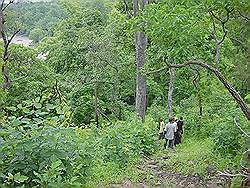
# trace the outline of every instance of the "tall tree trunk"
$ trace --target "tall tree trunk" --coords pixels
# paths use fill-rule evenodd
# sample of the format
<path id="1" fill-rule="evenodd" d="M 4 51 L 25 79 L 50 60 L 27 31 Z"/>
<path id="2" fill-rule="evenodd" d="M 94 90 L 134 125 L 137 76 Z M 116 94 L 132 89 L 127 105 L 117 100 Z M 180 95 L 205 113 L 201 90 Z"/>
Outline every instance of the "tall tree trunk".
<path id="1" fill-rule="evenodd" d="M 198 101 L 199 113 L 200 118 L 203 114 L 202 99 L 200 87 L 199 82 L 199 80 L 198 80 L 195 87 L 196 87 L 196 93 Z"/>
<path id="2" fill-rule="evenodd" d="M 168 97 L 168 114 L 169 118 L 173 117 L 173 113 L 172 102 L 172 97 L 174 89 L 175 72 L 175 68 L 170 68 L 169 71 L 170 78 L 169 82 Z"/>
<path id="3" fill-rule="evenodd" d="M 201 118 L 203 110 L 202 103 L 202 99 L 200 85 L 200 74 L 199 70 L 195 69 L 192 69 L 195 76 L 193 82 L 194 85 L 196 90 L 196 95 L 198 100 L 199 114 L 200 118 Z"/>
<path id="4" fill-rule="evenodd" d="M 133 0 L 133 14 L 135 18 L 138 14 L 139 12 L 139 5 L 138 0 Z"/>
<path id="5" fill-rule="evenodd" d="M 2 85 L 3 89 L 8 89 L 11 85 L 12 82 L 10 78 L 9 70 L 7 64 L 7 62 L 4 62 L 2 66 L 2 72 L 4 80 L 3 87 Z"/>
<path id="6" fill-rule="evenodd" d="M 147 103 L 146 94 L 147 96 L 146 78 L 141 74 L 141 70 L 144 65 L 146 62 L 146 54 L 147 42 L 148 44 L 147 38 L 143 32 L 136 32 L 135 37 L 136 58 L 136 68 L 137 72 L 136 81 L 136 111 L 139 117 L 144 121 L 145 117 L 146 107 Z M 134 0 L 133 3 L 134 12 L 134 16 L 137 16 L 139 13 L 139 5 L 138 0 Z M 142 0 L 141 3 L 141 13 L 144 9 L 144 7 L 148 0 Z"/>
<path id="7" fill-rule="evenodd" d="M 219 42 L 217 42 L 216 45 L 216 53 L 215 58 L 217 69 L 219 69 L 220 53 L 220 50 L 221 46 Z"/>
<path id="8" fill-rule="evenodd" d="M 145 63 L 145 52 L 147 45 L 147 39 L 144 33 L 142 32 L 137 32 L 136 35 L 136 68 L 137 72 L 136 83 L 136 111 L 140 118 L 143 120 L 145 119 L 146 106 L 147 102 L 146 96 L 147 92 L 146 83 L 146 78 L 141 74 L 141 70 L 143 67 Z"/>
<path id="9" fill-rule="evenodd" d="M 8 60 L 9 54 L 8 50 L 9 44 L 11 42 L 9 42 L 7 37 L 6 34 L 4 27 L 5 20 L 4 17 L 4 13 L 2 9 L 0 11 L 0 31 L 1 37 L 3 41 L 4 45 L 4 51 L 2 56 L 3 62 L 2 69 L 1 67 L 3 78 L 4 78 L 3 89 L 6 89 L 10 87 L 11 83 L 9 71 L 8 66 Z"/>
<path id="10" fill-rule="evenodd" d="M 239 94 L 235 89 L 226 79 L 219 70 L 207 64 L 203 63 L 199 61 L 189 61 L 183 64 L 180 64 L 170 65 L 170 67 L 179 68 L 187 66 L 192 64 L 201 66 L 213 72 L 215 75 L 221 82 L 224 86 L 229 92 L 233 97 L 240 107 L 244 114 L 247 119 L 250 120 L 250 109 L 248 106 Z"/>
<path id="11" fill-rule="evenodd" d="M 9 1 L 7 4 L 4 0 L 2 0 L 2 2 L 0 8 L 0 34 L 4 44 L 4 51 L 2 56 L 3 64 L 1 68 L 2 73 L 4 81 L 3 86 L 2 84 L 3 89 L 7 89 L 11 86 L 12 82 L 10 76 L 8 65 L 9 53 L 9 46 L 11 43 L 11 42 L 15 36 L 20 30 L 21 29 L 16 30 L 9 38 L 7 35 L 7 30 L 5 27 L 5 23 L 6 21 L 4 15 L 5 17 L 5 10 L 9 5 L 14 3 L 14 1 Z M 6 3 L 6 5 L 4 4 Z"/>

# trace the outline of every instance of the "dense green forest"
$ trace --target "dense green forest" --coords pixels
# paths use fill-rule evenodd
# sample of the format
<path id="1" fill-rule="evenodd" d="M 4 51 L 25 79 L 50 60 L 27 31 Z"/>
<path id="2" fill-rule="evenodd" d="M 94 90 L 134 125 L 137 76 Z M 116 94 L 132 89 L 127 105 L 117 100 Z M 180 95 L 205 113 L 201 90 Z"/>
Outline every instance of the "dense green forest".
<path id="1" fill-rule="evenodd" d="M 20 2 L 0 0 L 1 59 L 0 92 L 0 187 L 226 187 L 250 187 L 250 112 L 249 52 L 250 34 L 249 30 L 250 4 L 248 0 L 204 0 L 200 1 L 186 0 L 66 0 L 39 2 Z M 167 124 L 171 117 L 184 118 L 184 131 L 182 143 L 173 148 L 164 148 L 165 139 L 158 139 L 160 117 Z M 13 42 L 16 36 L 30 38 L 33 42 L 29 48 Z"/>

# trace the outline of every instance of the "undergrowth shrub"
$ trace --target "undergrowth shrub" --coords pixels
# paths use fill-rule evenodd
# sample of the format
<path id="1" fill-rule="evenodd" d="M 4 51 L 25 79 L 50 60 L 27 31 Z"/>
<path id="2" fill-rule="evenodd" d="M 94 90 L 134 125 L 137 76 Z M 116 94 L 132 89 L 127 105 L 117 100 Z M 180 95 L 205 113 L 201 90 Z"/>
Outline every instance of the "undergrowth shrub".
<path id="1" fill-rule="evenodd" d="M 97 184 L 105 185 L 111 183 L 121 183 L 124 178 L 133 179 L 137 179 L 139 175 L 135 166 L 139 159 L 143 155 L 152 155 L 158 148 L 156 140 L 157 138 L 157 124 L 150 118 L 146 119 L 145 123 L 142 123 L 134 117 L 130 116 L 127 121 L 120 121 L 108 127 L 101 129 L 94 129 L 89 136 L 91 138 L 92 145 L 94 145 L 95 163 L 93 166 L 91 176 L 88 178 L 90 179 L 89 183 L 92 182 L 91 187 L 93 187 L 93 184 L 99 185 Z"/>
<path id="2" fill-rule="evenodd" d="M 153 153 L 156 147 L 155 137 L 156 133 L 156 124 L 152 121 L 147 122 L 143 124 L 140 121 L 134 120 L 130 122 L 119 122 L 115 125 L 110 126 L 104 130 L 100 130 L 99 135 L 101 139 L 100 141 L 101 145 L 100 146 L 100 150 L 103 151 L 103 156 L 105 161 L 116 161 L 124 165 L 130 161 L 128 160 L 141 154 L 145 155 L 149 155 Z"/>
<path id="3" fill-rule="evenodd" d="M 84 183 L 89 170 L 92 159 L 89 147 L 77 134 L 73 128 L 45 126 L 44 128 L 34 129 L 28 132 L 22 132 L 9 129 L 1 132 L 2 141 L 3 143 L 0 149 L 1 173 L 1 182 L 4 182 L 8 185 L 17 185 L 20 184 L 14 180 L 16 179 L 11 177 L 19 173 L 26 178 L 25 184 L 34 185 L 38 184 L 42 186 L 51 186 L 56 183 L 60 185 L 67 182 L 70 186 L 76 182 Z"/>
<path id="4" fill-rule="evenodd" d="M 113 125 L 108 127 L 98 129 L 94 128 L 89 129 L 75 128 L 68 128 L 61 126 L 43 126 L 26 130 L 10 126 L 7 123 L 1 126 L 0 133 L 0 140 L 1 144 L 0 151 L 0 183 L 7 186 L 31 186 L 54 187 L 81 186 L 89 184 L 96 186 L 100 184 L 107 184 L 111 182 L 119 182 L 126 177 L 130 178 L 138 176 L 135 167 L 136 162 L 141 155 L 151 155 L 156 151 L 157 147 L 156 143 L 157 135 L 157 124 L 151 119 L 146 120 L 144 124 L 132 117 L 127 122 L 117 122 Z"/>
<path id="5" fill-rule="evenodd" d="M 216 127 L 213 137 L 215 145 L 214 144 L 214 149 L 219 152 L 219 153 L 229 155 L 227 154 L 235 155 L 240 151 L 242 150 L 243 144 L 243 139 L 239 129 L 236 126 L 229 123 L 223 123 Z"/>
<path id="6" fill-rule="evenodd" d="M 166 109 L 166 107 L 159 105 L 158 105 L 155 103 L 154 103 L 148 108 L 147 113 L 147 114 L 153 118 L 155 122 L 159 122 L 160 118 L 162 118 L 165 120 L 163 121 L 168 121 L 168 117 Z"/>
<path id="7" fill-rule="evenodd" d="M 177 147 L 175 151 L 170 150 L 168 155 L 172 156 L 167 160 L 163 162 L 165 167 L 173 171 L 187 175 L 191 174 L 196 175 L 207 176 L 212 174 L 209 173 L 215 173 L 219 170 L 228 169 L 234 169 L 239 167 L 239 156 L 237 156 L 233 159 L 214 152 L 214 143 L 212 138 L 202 139 L 204 140 L 199 140 L 196 138 L 189 138 L 182 144 Z"/>

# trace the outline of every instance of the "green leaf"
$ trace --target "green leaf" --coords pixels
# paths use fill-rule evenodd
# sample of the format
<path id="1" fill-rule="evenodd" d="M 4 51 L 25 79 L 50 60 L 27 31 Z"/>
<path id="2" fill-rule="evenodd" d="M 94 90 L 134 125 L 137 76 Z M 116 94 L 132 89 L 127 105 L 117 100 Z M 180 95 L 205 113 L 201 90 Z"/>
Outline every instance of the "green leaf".
<path id="1" fill-rule="evenodd" d="M 52 104 L 47 104 L 46 108 L 48 109 L 46 110 L 51 110 L 56 108 L 56 106 Z"/>
<path id="2" fill-rule="evenodd" d="M 8 179 L 8 181 L 12 181 L 14 177 L 11 173 L 8 173 L 7 181 Z"/>
<path id="3" fill-rule="evenodd" d="M 30 119 L 27 118 L 23 118 L 21 121 L 21 122 L 26 124 L 30 123 Z"/>
<path id="4" fill-rule="evenodd" d="M 18 109 L 22 109 L 22 104 L 18 104 L 17 107 Z"/>
<path id="5" fill-rule="evenodd" d="M 59 159 L 58 161 L 52 163 L 52 164 L 51 168 L 54 169 L 60 166 L 62 163 Z"/>
<path id="6" fill-rule="evenodd" d="M 58 114 L 64 114 L 63 110 L 59 107 L 56 109 L 57 113 Z"/>
<path id="7" fill-rule="evenodd" d="M 18 109 L 15 107 L 7 107 L 5 108 L 12 111 L 16 111 Z"/>
<path id="8" fill-rule="evenodd" d="M 21 173 L 19 171 L 18 173 L 14 175 L 14 181 L 18 183 L 21 183 L 27 180 L 28 180 L 29 177 L 19 174 Z"/>
<path id="9" fill-rule="evenodd" d="M 22 103 L 24 103 L 28 105 L 32 104 L 32 100 L 26 100 Z"/>
<path id="10" fill-rule="evenodd" d="M 48 114 L 50 113 L 46 112 L 36 111 L 36 114 L 40 116 L 43 116 Z"/>
<path id="11" fill-rule="evenodd" d="M 36 102 L 34 104 L 35 108 L 39 109 L 43 107 L 42 106 L 40 103 Z"/>
<path id="12" fill-rule="evenodd" d="M 35 103 L 36 101 L 37 103 L 40 101 L 40 97 L 38 97 L 35 99 Z"/>
<path id="13" fill-rule="evenodd" d="M 250 93 L 246 95 L 248 96 L 245 97 L 246 101 L 248 99 L 250 99 Z"/>
<path id="14" fill-rule="evenodd" d="M 34 122 L 35 120 L 37 124 L 39 124 L 43 123 L 43 120 L 39 118 L 33 118 Z"/>
<path id="15" fill-rule="evenodd" d="M 0 130 L 0 137 L 8 136 L 10 133 L 6 131 L 2 130 Z"/>
<path id="16" fill-rule="evenodd" d="M 13 127 L 14 126 L 19 126 L 22 122 L 20 120 L 16 119 L 12 122 Z"/>
<path id="17" fill-rule="evenodd" d="M 58 116 L 55 116 L 51 118 L 52 120 L 57 121 L 59 120 Z"/>
<path id="18" fill-rule="evenodd" d="M 24 107 L 23 110 L 23 112 L 27 114 L 31 112 L 30 111 L 29 109 Z"/>

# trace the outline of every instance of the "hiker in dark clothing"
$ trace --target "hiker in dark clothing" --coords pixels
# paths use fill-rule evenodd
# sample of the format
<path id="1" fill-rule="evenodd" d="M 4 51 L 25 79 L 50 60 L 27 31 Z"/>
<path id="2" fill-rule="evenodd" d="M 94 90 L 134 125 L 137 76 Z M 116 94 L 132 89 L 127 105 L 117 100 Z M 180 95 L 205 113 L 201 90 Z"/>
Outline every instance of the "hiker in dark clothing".
<path id="1" fill-rule="evenodd" d="M 182 142 L 183 128 L 184 122 L 183 124 L 183 119 L 184 118 L 180 117 L 180 120 L 177 121 L 177 131 L 175 135 L 175 145 L 180 144 Z"/>

